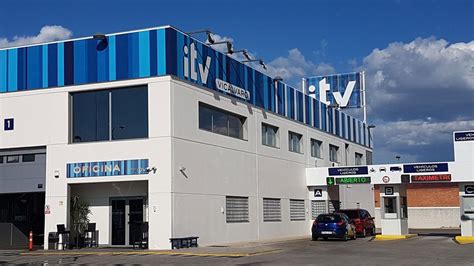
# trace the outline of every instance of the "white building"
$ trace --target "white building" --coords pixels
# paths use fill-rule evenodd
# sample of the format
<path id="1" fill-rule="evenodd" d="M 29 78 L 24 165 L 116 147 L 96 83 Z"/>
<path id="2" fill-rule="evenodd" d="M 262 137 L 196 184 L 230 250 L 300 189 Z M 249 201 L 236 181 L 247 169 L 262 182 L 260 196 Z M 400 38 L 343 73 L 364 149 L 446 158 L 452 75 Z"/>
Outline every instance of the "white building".
<path id="1" fill-rule="evenodd" d="M 0 198 L 10 193 L 45 193 L 44 234 L 55 231 L 58 223 L 70 227 L 70 198 L 76 196 L 90 205 L 90 222 L 96 223 L 99 234 L 99 244 L 106 246 L 128 246 L 140 223 L 149 222 L 149 249 L 171 248 L 169 239 L 173 237 L 198 236 L 200 245 L 309 235 L 313 211 L 327 211 L 334 206 L 329 200 L 312 207 L 311 201 L 316 199 L 306 183 L 305 168 L 317 166 L 371 164 L 370 133 L 365 124 L 337 110 L 327 108 L 316 100 L 225 55 L 171 27 L 165 27 L 108 35 L 104 38 L 88 38 L 0 50 L 0 119 L 5 123 L 0 135 L 0 189 Z M 329 193 L 329 199 L 341 199 L 343 208 L 363 207 L 374 213 L 372 186 L 345 186 Z M 17 154 L 31 154 L 33 150 L 46 156 L 36 170 L 20 171 L 28 162 L 10 161 Z M 3 222 L 15 222 L 15 218 L 5 218 Z"/>

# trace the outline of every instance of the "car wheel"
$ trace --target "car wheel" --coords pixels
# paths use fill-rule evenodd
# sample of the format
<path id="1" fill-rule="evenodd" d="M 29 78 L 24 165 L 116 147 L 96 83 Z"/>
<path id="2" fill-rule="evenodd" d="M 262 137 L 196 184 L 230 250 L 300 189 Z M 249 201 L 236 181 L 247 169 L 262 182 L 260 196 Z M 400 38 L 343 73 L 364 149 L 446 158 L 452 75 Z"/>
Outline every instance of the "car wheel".
<path id="1" fill-rule="evenodd" d="M 318 239 L 318 237 L 314 235 L 312 237 L 312 241 L 317 241 Z"/>
<path id="2" fill-rule="evenodd" d="M 353 235 L 351 239 L 354 240 L 356 240 L 357 236 L 357 234 L 355 230 L 353 230 Z"/>

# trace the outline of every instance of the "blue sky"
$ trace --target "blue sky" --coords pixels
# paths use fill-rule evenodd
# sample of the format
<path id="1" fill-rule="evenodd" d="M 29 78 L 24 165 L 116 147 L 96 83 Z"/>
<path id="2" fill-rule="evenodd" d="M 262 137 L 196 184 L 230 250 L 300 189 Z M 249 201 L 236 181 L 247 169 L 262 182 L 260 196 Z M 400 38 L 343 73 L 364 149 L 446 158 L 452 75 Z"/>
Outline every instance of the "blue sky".
<path id="1" fill-rule="evenodd" d="M 245 48 L 268 63 L 270 74 L 281 75 L 291 84 L 296 85 L 301 77 L 332 72 L 367 71 L 370 110 L 369 119 L 376 124 L 375 135 L 376 148 L 374 157 L 376 162 L 393 162 L 396 155 L 400 155 L 403 161 L 430 161 L 453 160 L 450 131 L 474 128 L 474 1 L 426 1 L 414 0 L 382 1 L 336 1 L 216 1 L 143 1 L 93 1 L 47 0 L 39 1 L 3 0 L 0 9 L 0 44 L 7 45 L 22 37 L 27 41 L 36 36 L 40 36 L 40 30 L 47 25 L 58 25 L 66 29 L 67 34 L 58 33 L 51 38 L 88 36 L 98 32 L 107 33 L 164 25 L 172 25 L 186 31 L 208 28 L 223 38 L 232 39 L 236 48 Z"/>

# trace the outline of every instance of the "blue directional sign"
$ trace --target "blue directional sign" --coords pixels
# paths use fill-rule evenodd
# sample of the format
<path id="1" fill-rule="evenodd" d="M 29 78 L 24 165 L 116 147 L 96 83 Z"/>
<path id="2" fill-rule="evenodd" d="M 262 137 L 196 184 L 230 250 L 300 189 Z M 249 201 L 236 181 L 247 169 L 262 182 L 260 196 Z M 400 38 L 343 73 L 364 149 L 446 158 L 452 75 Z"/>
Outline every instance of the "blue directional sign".
<path id="1" fill-rule="evenodd" d="M 474 131 L 469 131 L 471 132 L 456 132 L 454 137 L 454 141 L 458 142 L 461 141 L 474 141 Z"/>
<path id="2" fill-rule="evenodd" d="M 6 118 L 8 119 L 4 119 L 4 129 L 5 131 L 14 130 L 14 119 L 12 118 Z"/>
<path id="3" fill-rule="evenodd" d="M 328 168 L 329 176 L 334 176 L 353 175 L 363 175 L 368 174 L 368 167 L 364 166 L 365 167 L 342 167 Z"/>
<path id="4" fill-rule="evenodd" d="M 405 173 L 423 173 L 442 172 L 447 172 L 448 170 L 448 164 L 446 163 L 434 163 L 432 164 L 415 164 L 403 165 L 404 174 Z"/>

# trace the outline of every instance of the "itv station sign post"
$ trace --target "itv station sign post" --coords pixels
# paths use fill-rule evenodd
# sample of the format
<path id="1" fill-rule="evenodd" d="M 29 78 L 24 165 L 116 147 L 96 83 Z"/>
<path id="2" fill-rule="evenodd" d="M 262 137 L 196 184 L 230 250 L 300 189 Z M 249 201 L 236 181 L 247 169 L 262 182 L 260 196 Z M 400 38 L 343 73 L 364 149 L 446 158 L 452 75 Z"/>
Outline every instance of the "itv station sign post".
<path id="1" fill-rule="evenodd" d="M 339 108 L 363 108 L 364 116 L 364 123 L 367 123 L 366 111 L 365 88 L 365 72 L 353 72 L 355 73 L 338 74 L 321 76 L 309 77 L 303 79 L 303 90 L 308 94 L 324 104 L 338 107 Z"/>

